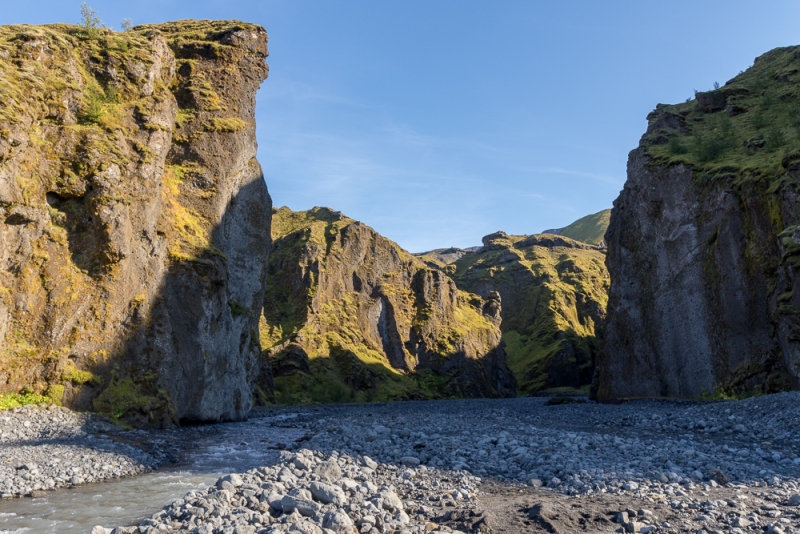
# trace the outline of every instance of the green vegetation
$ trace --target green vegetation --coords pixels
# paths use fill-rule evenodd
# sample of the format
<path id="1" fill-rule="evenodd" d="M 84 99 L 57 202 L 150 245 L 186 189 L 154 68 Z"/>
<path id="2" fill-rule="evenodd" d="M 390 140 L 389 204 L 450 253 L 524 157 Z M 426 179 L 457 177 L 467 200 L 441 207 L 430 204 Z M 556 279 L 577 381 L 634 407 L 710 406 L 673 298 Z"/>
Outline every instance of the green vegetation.
<path id="1" fill-rule="evenodd" d="M 611 210 L 607 209 L 591 215 L 586 216 L 559 230 L 558 234 L 578 241 L 594 245 L 599 245 L 604 243 L 605 233 L 609 225 Z"/>
<path id="2" fill-rule="evenodd" d="M 260 326 L 262 348 L 275 373 L 275 400 L 283 404 L 322 402 L 357 402 L 451 397 L 460 393 L 455 382 L 428 369 L 415 371 L 416 359 L 404 345 L 402 356 L 409 363 L 407 368 L 394 368 L 377 333 L 369 334 L 375 327 L 375 295 L 360 287 L 364 280 L 382 296 L 382 306 L 393 308 L 393 319 L 399 332 L 414 332 L 415 339 L 422 339 L 428 349 L 444 358 L 462 351 L 467 339 L 479 342 L 497 335 L 495 328 L 476 308 L 475 297 L 460 293 L 453 309 L 441 309 L 421 303 L 411 286 L 416 277 L 438 277 L 451 284 L 444 276 L 425 267 L 423 263 L 393 243 L 338 212 L 323 207 L 296 213 L 285 207 L 273 211 L 272 227 L 273 249 L 270 259 L 268 282 Z M 342 286 L 345 280 L 354 288 Z M 369 257 L 362 258 L 365 249 Z"/>
<path id="3" fill-rule="evenodd" d="M 335 356 L 319 357 L 310 361 L 309 372 L 294 371 L 275 378 L 275 399 L 278 404 L 306 404 L 362 402 L 383 402 L 399 400 L 442 398 L 441 393 L 437 395 L 429 389 L 423 388 L 414 377 L 397 374 L 384 365 L 364 363 L 352 353 L 334 351 Z M 432 383 L 429 379 L 425 384 L 429 387 Z"/>
<path id="4" fill-rule="evenodd" d="M 101 34 L 100 30 L 104 27 L 102 23 L 98 17 L 96 12 L 88 6 L 86 2 L 83 2 L 81 6 L 81 22 L 80 26 L 83 31 L 85 36 L 90 39 L 97 39 Z"/>
<path id="5" fill-rule="evenodd" d="M 753 66 L 735 77 L 720 88 L 704 93 L 698 93 L 696 99 L 682 104 L 660 106 L 651 117 L 651 130 L 644 140 L 654 164 L 674 165 L 682 163 L 693 167 L 701 178 L 710 179 L 735 175 L 741 180 L 762 177 L 776 179 L 784 173 L 784 166 L 800 157 L 800 120 L 800 59 L 797 46 L 772 50 L 758 58 Z M 669 117 L 670 126 L 660 126 L 659 117 Z"/>
<path id="6" fill-rule="evenodd" d="M 80 385 L 84 384 L 101 385 L 103 382 L 102 377 L 95 375 L 88 371 L 79 370 L 74 365 L 70 365 L 64 369 L 61 376 L 62 380 L 66 382 L 71 382 Z"/>
<path id="7" fill-rule="evenodd" d="M 170 408 L 169 396 L 164 390 L 158 389 L 151 393 L 153 387 L 140 384 L 129 378 L 120 379 L 115 377 L 107 388 L 97 397 L 93 401 L 94 410 L 111 418 L 117 422 L 126 418 L 147 418 L 153 414 L 169 412 Z M 155 375 L 149 375 L 145 378 L 145 382 L 155 382 Z"/>
<path id="8" fill-rule="evenodd" d="M 64 385 L 51 385 L 44 395 L 35 393 L 32 388 L 28 387 L 24 388 L 20 393 L 10 393 L 0 394 L 0 411 L 26 405 L 41 404 L 43 403 L 48 405 L 53 404 L 61 406 L 64 390 Z"/>
<path id="9" fill-rule="evenodd" d="M 207 120 L 204 124 L 204 130 L 211 132 L 216 132 L 231 133 L 246 129 L 248 125 L 246 122 L 238 118 L 214 118 Z"/>
<path id="10" fill-rule="evenodd" d="M 51 404 L 52 402 L 49 397 L 29 392 L 24 393 L 12 393 L 0 394 L 0 410 L 9 409 L 25 405 L 44 403 Z"/>
<path id="11" fill-rule="evenodd" d="M 600 343 L 600 327 L 605 316 L 609 281 L 604 261 L 606 256 L 600 250 L 576 243 L 572 247 L 553 246 L 554 240 L 545 234 L 530 236 L 499 236 L 492 241 L 492 246 L 458 259 L 453 277 L 459 288 L 469 291 L 494 289 L 502 296 L 502 329 L 510 366 L 517 379 L 519 394 L 528 394 L 556 387 L 578 388 L 590 383 Z"/>

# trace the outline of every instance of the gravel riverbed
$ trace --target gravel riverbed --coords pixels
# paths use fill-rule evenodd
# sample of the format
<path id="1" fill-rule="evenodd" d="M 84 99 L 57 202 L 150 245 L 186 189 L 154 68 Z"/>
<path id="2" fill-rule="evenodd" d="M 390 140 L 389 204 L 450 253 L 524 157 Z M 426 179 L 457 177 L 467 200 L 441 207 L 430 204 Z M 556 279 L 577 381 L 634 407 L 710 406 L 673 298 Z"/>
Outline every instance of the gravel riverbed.
<path id="1" fill-rule="evenodd" d="M 253 422 L 266 415 L 272 422 L 263 426 L 266 438 L 271 429 L 295 430 L 300 439 L 286 445 L 277 462 L 223 478 L 210 488 L 192 492 L 134 527 L 118 526 L 115 533 L 173 531 L 210 533 L 335 532 L 603 532 L 735 532 L 800 533 L 800 393 L 785 393 L 740 401 L 706 403 L 642 401 L 607 406 L 584 402 L 556 404 L 537 398 L 474 400 L 271 408 L 253 412 Z M 96 532 L 111 533 L 111 528 L 96 527 Z M 193 429 L 178 429 L 176 435 Z"/>
<path id="2" fill-rule="evenodd" d="M 73 412 L 67 409 L 52 405 L 48 406 L 25 406 L 0 412 L 0 498 L 40 495 L 43 491 L 139 474 L 158 467 L 168 460 L 168 455 L 155 444 L 149 444 L 148 452 L 124 440 L 143 434 L 136 431 L 120 432 L 118 426 L 96 415 Z M 114 434 L 114 440 L 108 433 Z"/>

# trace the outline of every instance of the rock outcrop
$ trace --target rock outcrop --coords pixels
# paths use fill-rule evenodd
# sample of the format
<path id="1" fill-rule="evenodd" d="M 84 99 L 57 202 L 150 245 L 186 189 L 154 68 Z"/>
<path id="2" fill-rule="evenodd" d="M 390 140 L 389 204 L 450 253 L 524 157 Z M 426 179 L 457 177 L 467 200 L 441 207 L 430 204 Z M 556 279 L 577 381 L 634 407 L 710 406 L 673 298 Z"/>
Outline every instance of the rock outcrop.
<path id="1" fill-rule="evenodd" d="M 516 383 L 508 367 L 499 329 L 500 303 L 496 294 L 487 300 L 460 291 L 444 273 L 427 268 L 424 263 L 365 225 L 324 207 L 298 213 L 282 208 L 273 212 L 273 251 L 270 258 L 269 281 L 264 304 L 261 338 L 265 359 L 274 370 L 276 397 L 281 402 L 411 399 L 416 398 L 514 396 Z"/>
<path id="2" fill-rule="evenodd" d="M 464 249 L 453 247 L 438 249 L 420 253 L 413 254 L 432 268 L 442 268 L 453 263 L 468 254 L 475 252 L 482 247 L 477 246 Z"/>
<path id="3" fill-rule="evenodd" d="M 270 237 L 271 203 L 256 156 L 254 113 L 256 91 L 267 75 L 267 36 L 262 27 L 236 22 L 185 21 L 134 28 L 123 33 L 68 25 L 0 27 L 0 392 L 31 391 L 77 408 L 92 408 L 133 424 L 170 425 L 182 421 L 219 421 L 245 418 L 252 404 L 251 387 L 259 357 L 258 322 L 263 299 Z"/>
<path id="4" fill-rule="evenodd" d="M 498 292 L 503 302 L 501 327 L 509 356 L 509 364 L 515 374 L 521 392 L 532 393 L 559 388 L 577 389 L 591 384 L 603 329 L 609 280 L 604 264 L 605 256 L 601 248 L 556 235 L 539 234 L 526 236 L 513 236 L 498 232 L 483 238 L 483 247 L 477 251 L 463 256 L 448 269 L 459 288 L 486 297 Z"/>
<path id="5" fill-rule="evenodd" d="M 627 182 L 614 207 L 606 238 L 609 250 L 607 263 L 611 278 L 605 349 L 600 361 L 596 396 L 602 400 L 632 397 L 700 397 L 704 395 L 734 395 L 776 391 L 800 385 L 800 290 L 795 294 L 800 256 L 800 132 L 797 128 L 800 110 L 800 47 L 776 49 L 757 59 L 754 66 L 714 91 L 697 94 L 696 100 L 673 106 L 660 105 L 648 116 L 649 126 L 638 148 L 630 153 Z"/>

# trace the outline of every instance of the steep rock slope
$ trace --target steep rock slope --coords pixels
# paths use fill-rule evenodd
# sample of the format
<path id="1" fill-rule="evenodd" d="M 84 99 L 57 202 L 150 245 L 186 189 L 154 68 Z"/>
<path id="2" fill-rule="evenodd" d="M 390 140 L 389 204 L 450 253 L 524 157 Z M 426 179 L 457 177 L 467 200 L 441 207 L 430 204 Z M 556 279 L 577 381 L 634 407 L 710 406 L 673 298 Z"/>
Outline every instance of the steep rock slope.
<path id="1" fill-rule="evenodd" d="M 281 402 L 376 400 L 461 396 L 514 396 L 516 384 L 507 364 L 498 324 L 500 303 L 496 297 L 485 300 L 458 290 L 452 280 L 439 271 L 428 269 L 422 262 L 365 225 L 324 207 L 297 213 L 283 207 L 273 212 L 273 250 L 270 260 L 269 276 L 260 335 L 265 356 L 275 374 L 276 397 Z"/>
<path id="2" fill-rule="evenodd" d="M 521 392 L 530 393 L 555 388 L 577 388 L 590 385 L 601 338 L 607 299 L 608 275 L 604 265 L 605 255 L 599 248 L 559 236 L 542 234 L 526 236 L 513 236 L 498 232 L 483 238 L 484 246 L 476 252 L 464 256 L 451 265 L 452 276 L 459 288 L 485 297 L 497 291 L 503 301 L 501 326 L 509 357 L 509 363 L 517 379 Z"/>
<path id="3" fill-rule="evenodd" d="M 594 214 L 583 217 L 563 228 L 546 230 L 541 233 L 561 235 L 579 241 L 590 244 L 605 246 L 604 238 L 609 224 L 610 218 L 611 210 L 607 209 Z"/>
<path id="4" fill-rule="evenodd" d="M 597 396 L 601 399 L 648 396 L 697 397 L 707 394 L 738 394 L 775 391 L 800 385 L 800 291 L 794 293 L 800 262 L 800 165 L 800 47 L 776 49 L 758 58 L 752 67 L 713 92 L 698 93 L 695 100 L 674 106 L 659 105 L 648 117 L 649 126 L 638 148 L 630 153 L 627 183 L 614 205 L 607 237 L 609 249 L 608 266 L 612 279 L 605 350 L 599 368 Z"/>
<path id="5" fill-rule="evenodd" d="M 79 408 L 92 408 L 135 424 L 170 425 L 182 420 L 216 421 L 243 418 L 250 409 L 252 373 L 259 355 L 257 326 L 266 279 L 271 203 L 257 160 L 254 120 L 255 93 L 266 76 L 267 35 L 261 27 L 235 22 L 183 21 L 135 28 L 124 33 L 65 25 L 1 27 L 0 35 L 0 392 L 28 391 Z"/>

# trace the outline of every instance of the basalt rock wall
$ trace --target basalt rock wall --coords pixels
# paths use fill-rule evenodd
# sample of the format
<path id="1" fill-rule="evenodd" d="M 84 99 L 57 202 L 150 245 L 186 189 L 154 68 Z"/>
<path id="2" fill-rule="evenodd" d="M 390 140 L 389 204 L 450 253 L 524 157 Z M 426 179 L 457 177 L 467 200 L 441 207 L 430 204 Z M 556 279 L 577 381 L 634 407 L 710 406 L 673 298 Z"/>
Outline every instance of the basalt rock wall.
<path id="1" fill-rule="evenodd" d="M 0 27 L 0 393 L 26 392 L 82 409 L 92 408 L 137 425 L 169 425 L 184 421 L 236 420 L 245 417 L 252 404 L 251 388 L 259 356 L 258 322 L 263 298 L 270 241 L 271 202 L 256 156 L 254 113 L 256 91 L 267 75 L 267 36 L 262 27 L 236 22 L 185 21 L 134 28 L 123 33 L 67 25 Z"/>
<path id="2" fill-rule="evenodd" d="M 752 67 L 713 92 L 698 94 L 696 100 L 675 106 L 659 106 L 648 118 L 650 124 L 638 148 L 630 154 L 627 181 L 613 209 L 606 239 L 608 246 L 607 264 L 611 277 L 605 345 L 598 370 L 596 397 L 602 400 L 636 397 L 670 397 L 697 398 L 709 395 L 739 395 L 779 391 L 800 386 L 800 291 L 796 292 L 800 254 L 800 129 L 800 47 L 776 49 L 757 59 Z"/>

